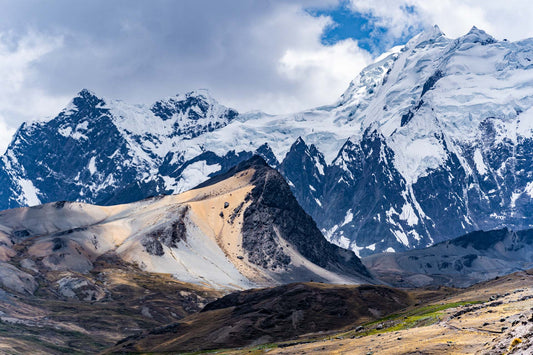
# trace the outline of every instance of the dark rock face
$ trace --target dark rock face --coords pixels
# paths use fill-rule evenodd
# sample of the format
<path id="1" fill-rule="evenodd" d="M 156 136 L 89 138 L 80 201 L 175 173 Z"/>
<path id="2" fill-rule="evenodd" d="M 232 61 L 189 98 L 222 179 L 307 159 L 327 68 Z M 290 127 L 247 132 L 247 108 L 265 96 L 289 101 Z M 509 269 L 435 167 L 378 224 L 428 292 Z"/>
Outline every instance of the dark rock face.
<path id="1" fill-rule="evenodd" d="M 153 255 L 162 256 L 164 253 L 163 245 L 164 245 L 170 248 L 177 248 L 180 241 L 186 241 L 186 225 L 184 220 L 188 211 L 188 207 L 187 205 L 177 212 L 176 220 L 163 227 L 153 231 L 145 236 L 141 242 L 147 252 Z"/>
<path id="2" fill-rule="evenodd" d="M 306 212 L 312 215 L 317 215 L 318 211 L 322 210 L 322 203 L 319 198 L 323 198 L 325 178 L 325 172 L 324 170 L 327 166 L 323 156 L 314 145 L 308 146 L 300 137 L 291 147 L 279 168 L 280 172 L 293 188 L 292 191 L 299 203 L 306 206 Z"/>
<path id="3" fill-rule="evenodd" d="M 199 121 L 208 118 L 213 118 L 210 114 L 211 105 L 203 97 L 190 94 L 185 95 L 185 99 L 172 98 L 164 101 L 158 101 L 151 107 L 151 111 L 164 121 L 169 120 L 176 116 L 186 117 L 186 119 L 178 119 L 173 125 L 173 136 L 179 136 L 186 139 L 191 139 L 201 134 L 215 130 L 224 126 L 234 119 L 238 116 L 238 112 L 232 109 L 226 109 L 221 118 L 204 123 Z"/>
<path id="4" fill-rule="evenodd" d="M 533 201 L 527 193 L 533 171 L 533 140 L 519 137 L 516 142 L 505 139 L 498 143 L 494 138 L 495 124 L 493 119 L 489 118 L 482 123 L 480 141 L 461 148 L 461 153 L 469 167 L 467 172 L 456 151 L 450 150 L 444 136 L 435 136 L 441 143 L 447 157 L 443 165 L 419 178 L 412 186 L 408 186 L 394 164 L 394 154 L 383 137 L 375 131 L 367 130 L 359 142 L 347 141 L 332 164 L 324 168 L 324 176 L 317 174 L 317 168 L 306 167 L 299 161 L 313 161 L 303 148 L 292 149 L 280 166 L 280 170 L 292 183 L 291 187 L 300 204 L 315 220 L 328 239 L 342 246 L 356 250 L 363 256 L 391 248 L 398 251 L 425 246 L 455 237 L 477 229 L 491 230 L 507 226 L 514 229 L 531 228 L 533 219 Z M 475 154 L 482 157 L 486 171 L 478 170 Z M 316 193 L 308 186 L 314 186 Z M 305 144 L 299 141 L 298 146 Z"/>
<path id="5" fill-rule="evenodd" d="M 338 247 L 327 242 L 310 216 L 302 209 L 293 195 L 290 188 L 281 175 L 275 170 L 269 167 L 261 157 L 256 156 L 240 164 L 226 173 L 216 177 L 199 187 L 203 187 L 215 183 L 246 169 L 253 168 L 255 172 L 251 182 L 255 186 L 248 198 L 252 203 L 244 210 L 242 231 L 243 237 L 243 247 L 247 252 L 248 261 L 270 270 L 285 269 L 289 266 L 291 259 L 284 251 L 284 243 L 291 243 L 301 255 L 312 262 L 328 270 L 336 272 L 340 271 L 344 274 L 361 275 L 371 277 L 358 258 L 350 251 Z"/>
<path id="6" fill-rule="evenodd" d="M 172 136 L 179 136 L 185 139 L 191 139 L 201 134 L 215 130 L 225 126 L 238 116 L 238 112 L 232 109 L 225 109 L 221 116 L 216 117 L 210 111 L 212 107 L 207 100 L 207 97 L 193 93 L 187 93 L 184 98 L 169 98 L 171 99 L 156 102 L 150 109 L 153 113 L 164 121 L 177 118 L 173 125 L 173 129 Z"/>
<path id="7" fill-rule="evenodd" d="M 425 246 L 429 241 L 423 237 L 427 235 L 426 226 L 421 222 L 417 225 L 412 225 L 414 220 L 421 221 L 423 217 L 416 209 L 412 192 L 408 190 L 405 181 L 394 166 L 394 155 L 382 136 L 374 131 L 368 130 L 360 142 L 347 141 L 332 164 L 328 166 L 320 159 L 321 155 L 314 149 L 308 148 L 303 141 L 298 144 L 306 148 L 293 149 L 282 163 L 280 171 L 293 183 L 291 187 L 303 208 L 310 213 L 329 240 L 344 247 L 356 249 L 370 245 L 376 250 L 385 250 L 390 247 L 396 250 L 404 250 L 410 247 Z M 402 212 L 408 205 L 412 213 L 411 220 L 403 219 Z M 360 252 L 364 256 L 373 250 L 365 249 Z M 315 191 L 309 189 L 309 185 L 316 186 Z M 400 238 L 411 244 L 405 246 Z M 304 168 L 300 161 L 308 165 Z"/>
<path id="8" fill-rule="evenodd" d="M 104 102 L 84 89 L 73 101 L 74 110 L 61 112 L 55 119 L 46 123 L 22 124 L 9 148 L 11 153 L 4 158 L 1 164 L 3 168 L 0 174 L 0 209 L 23 206 L 24 202 L 17 199 L 20 194 L 20 187 L 14 184 L 9 173 L 14 171 L 23 172 L 25 180 L 31 181 L 35 189 L 35 195 L 42 201 L 73 200 L 104 200 L 115 193 L 118 186 L 126 186 L 138 175 L 135 167 L 123 163 L 128 160 L 127 143 L 111 121 L 109 111 L 101 106 Z M 11 169 L 5 169 L 7 164 Z"/>
<path id="9" fill-rule="evenodd" d="M 115 117 L 104 101 L 87 90 L 82 90 L 73 100 L 70 106 L 49 122 L 39 122 L 21 125 L 8 149 L 9 153 L 0 158 L 0 210 L 61 200 L 75 201 L 79 200 L 89 203 L 106 205 L 132 202 L 152 196 L 169 192 L 162 177 L 179 178 L 184 169 L 191 164 L 203 160 L 212 164 L 220 164 L 222 172 L 242 161 L 251 157 L 252 152 L 229 152 L 220 157 L 208 150 L 190 161 L 170 153 L 162 159 L 148 150 L 142 148 L 148 160 L 136 156 L 129 139 L 142 147 L 145 142 L 157 142 L 159 138 L 147 135 L 139 136 L 132 133 L 119 131 L 114 121 Z M 237 116 L 237 112 L 231 109 L 213 109 L 213 103 L 205 96 L 189 93 L 186 97 L 157 102 L 151 110 L 164 121 L 172 119 L 176 121 L 168 135 L 177 139 L 189 139 L 225 126 Z M 260 151 L 266 156 L 274 156 L 266 144 Z"/>
<path id="10" fill-rule="evenodd" d="M 438 137 L 441 141 L 447 155 L 447 159 L 443 167 L 433 171 L 425 177 L 419 178 L 412 188 L 416 199 L 426 217 L 423 221 L 433 240 L 437 242 L 450 238 L 450 236 L 457 236 L 462 234 L 470 228 L 472 222 L 468 218 L 468 205 L 464 198 L 466 174 L 457 157 L 454 153 L 450 152 L 443 137 Z"/>

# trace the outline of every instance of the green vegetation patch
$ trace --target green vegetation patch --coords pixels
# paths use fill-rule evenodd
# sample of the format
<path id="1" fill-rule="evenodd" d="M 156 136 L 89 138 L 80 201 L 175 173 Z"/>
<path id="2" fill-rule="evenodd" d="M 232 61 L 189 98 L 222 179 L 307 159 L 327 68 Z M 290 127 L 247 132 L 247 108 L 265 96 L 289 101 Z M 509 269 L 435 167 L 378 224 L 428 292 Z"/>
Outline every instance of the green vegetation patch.
<path id="1" fill-rule="evenodd" d="M 440 321 L 445 313 L 444 311 L 448 309 L 482 303 L 481 301 L 473 301 L 469 302 L 455 302 L 422 306 L 405 312 L 392 314 L 374 321 L 366 323 L 362 325 L 363 329 L 358 331 L 352 330 L 346 332 L 324 336 L 274 343 L 264 344 L 252 347 L 243 348 L 242 351 L 252 355 L 257 354 L 261 354 L 270 349 L 305 343 L 310 343 L 325 340 L 341 339 L 361 337 L 382 333 L 393 332 L 413 328 L 427 326 L 434 324 Z M 226 352 L 234 352 L 239 349 L 219 349 L 215 350 L 187 353 L 189 355 L 194 355 L 204 353 L 212 353 L 223 354 Z"/>
<path id="2" fill-rule="evenodd" d="M 392 332 L 407 329 L 431 325 L 436 323 L 441 320 L 445 310 L 458 307 L 482 303 L 479 301 L 475 301 L 471 302 L 458 302 L 428 305 L 420 307 L 403 313 L 390 315 L 386 317 L 363 325 L 364 330 L 359 332 L 353 331 L 347 332 L 341 335 L 346 337 L 355 336 L 364 336 L 382 333 Z M 382 328 L 378 326 L 382 324 Z"/>

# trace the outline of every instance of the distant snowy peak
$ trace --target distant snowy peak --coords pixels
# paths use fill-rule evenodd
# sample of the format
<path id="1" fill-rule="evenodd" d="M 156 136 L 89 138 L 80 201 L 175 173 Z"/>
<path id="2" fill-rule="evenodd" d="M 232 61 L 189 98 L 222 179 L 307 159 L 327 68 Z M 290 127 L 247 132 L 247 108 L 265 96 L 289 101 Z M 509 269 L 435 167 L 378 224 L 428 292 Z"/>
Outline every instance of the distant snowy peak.
<path id="1" fill-rule="evenodd" d="M 238 111 L 219 104 L 206 90 L 197 90 L 158 101 L 149 107 L 138 105 L 130 105 L 118 100 L 110 102 L 109 106 L 119 129 L 135 136 L 157 137 L 160 141 L 165 138 L 181 137 L 183 139 L 191 139 L 205 133 L 224 127 L 238 116 Z"/>
<path id="2" fill-rule="evenodd" d="M 396 153 L 395 164 L 410 184 L 425 175 L 429 169 L 434 169 L 446 161 L 442 142 L 447 141 L 449 145 L 472 142 L 479 138 L 479 127 L 486 118 L 502 121 L 496 125 L 502 128 L 498 134 L 505 136 L 511 134 L 509 126 L 516 126 L 517 113 L 526 111 L 533 106 L 533 72 L 524 70 L 531 68 L 532 40 L 517 42 L 497 41 L 484 31 L 474 27 L 465 35 L 454 40 L 447 38 L 436 26 L 417 35 L 398 51 L 392 53 L 364 69 L 342 96 L 336 109 L 339 119 L 349 121 L 354 128 L 353 136 L 360 137 L 370 127 L 379 130 Z"/>
<path id="3" fill-rule="evenodd" d="M 394 52 L 362 70 L 358 77 L 351 82 L 347 90 L 342 94 L 337 106 L 348 106 L 352 108 L 361 109 L 361 105 L 365 105 L 368 100 L 374 95 L 378 87 L 384 84 L 387 76 L 390 72 L 392 66 L 398 57 L 398 52 Z"/>
<path id="4" fill-rule="evenodd" d="M 120 130 L 129 134 L 141 136 L 145 135 L 174 137 L 179 136 L 186 139 L 190 139 L 202 134 L 225 126 L 238 116 L 238 111 L 219 104 L 206 90 L 196 90 L 157 101 L 149 107 L 142 105 L 131 105 L 119 100 L 110 100 L 96 96 L 92 91 L 83 88 L 60 113 L 55 120 L 71 123 L 77 119 L 96 119 L 104 115 L 108 115 Z"/>
<path id="5" fill-rule="evenodd" d="M 429 28 L 415 36 L 411 40 L 410 39 L 406 45 L 407 48 L 421 48 L 425 45 L 432 44 L 438 41 L 450 41 L 440 29 L 437 25 L 433 25 L 435 26 Z"/>
<path id="6" fill-rule="evenodd" d="M 479 29 L 475 26 L 473 26 L 469 32 L 465 35 L 461 37 L 458 38 L 458 41 L 462 43 L 478 43 L 482 45 L 492 44 L 493 43 L 497 42 L 495 38 L 488 34 L 483 30 Z"/>
<path id="7" fill-rule="evenodd" d="M 219 121 L 226 118 L 228 122 L 235 118 L 239 113 L 235 110 L 224 106 L 218 103 L 218 101 L 212 97 L 208 90 L 202 89 L 181 94 L 158 101 L 149 108 L 155 115 L 164 121 L 170 120 L 178 117 L 195 121 L 203 119 L 209 119 L 212 121 Z"/>

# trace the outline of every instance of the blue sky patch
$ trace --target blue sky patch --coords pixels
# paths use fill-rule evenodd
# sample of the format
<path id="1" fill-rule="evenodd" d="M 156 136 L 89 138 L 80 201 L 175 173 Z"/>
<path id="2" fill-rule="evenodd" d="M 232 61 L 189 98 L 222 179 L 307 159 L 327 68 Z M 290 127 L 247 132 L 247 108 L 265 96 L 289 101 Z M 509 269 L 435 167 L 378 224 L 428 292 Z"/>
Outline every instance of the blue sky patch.
<path id="1" fill-rule="evenodd" d="M 311 15 L 315 17 L 324 16 L 328 16 L 334 21 L 333 25 L 326 28 L 322 35 L 321 42 L 325 45 L 332 45 L 340 41 L 351 38 L 357 40 L 360 47 L 377 56 L 394 46 L 406 43 L 410 38 L 421 30 L 421 28 L 409 28 L 406 34 L 399 38 L 396 38 L 389 34 L 387 27 L 377 26 L 377 19 L 369 14 L 354 12 L 349 6 L 349 1 L 345 0 L 340 0 L 336 7 L 322 8 L 312 8 L 305 10 Z M 403 10 L 407 13 L 412 14 L 416 13 L 416 8 L 413 6 L 406 6 Z"/>

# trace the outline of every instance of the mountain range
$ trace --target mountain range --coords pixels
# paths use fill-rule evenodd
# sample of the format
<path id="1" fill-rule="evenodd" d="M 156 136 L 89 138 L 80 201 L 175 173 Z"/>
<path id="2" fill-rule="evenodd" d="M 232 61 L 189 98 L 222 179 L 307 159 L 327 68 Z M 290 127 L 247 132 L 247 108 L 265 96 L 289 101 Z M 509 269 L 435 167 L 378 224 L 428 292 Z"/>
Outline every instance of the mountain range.
<path id="1" fill-rule="evenodd" d="M 83 89 L 63 111 L 50 121 L 25 123 L 18 130 L 0 161 L 0 210 L 63 200 L 103 205 L 127 203 L 157 195 L 181 193 L 257 154 L 283 175 L 297 199 L 328 240 L 361 256 L 387 251 L 400 251 L 425 247 L 476 230 L 489 230 L 504 227 L 519 230 L 532 227 L 533 199 L 533 39 L 514 42 L 495 39 L 475 26 L 466 35 L 450 40 L 436 26 L 380 57 L 357 76 L 336 103 L 288 115 L 271 115 L 260 112 L 240 113 L 219 103 L 206 91 L 199 90 L 161 100 L 151 105 L 131 105 L 121 101 L 105 99 Z"/>

